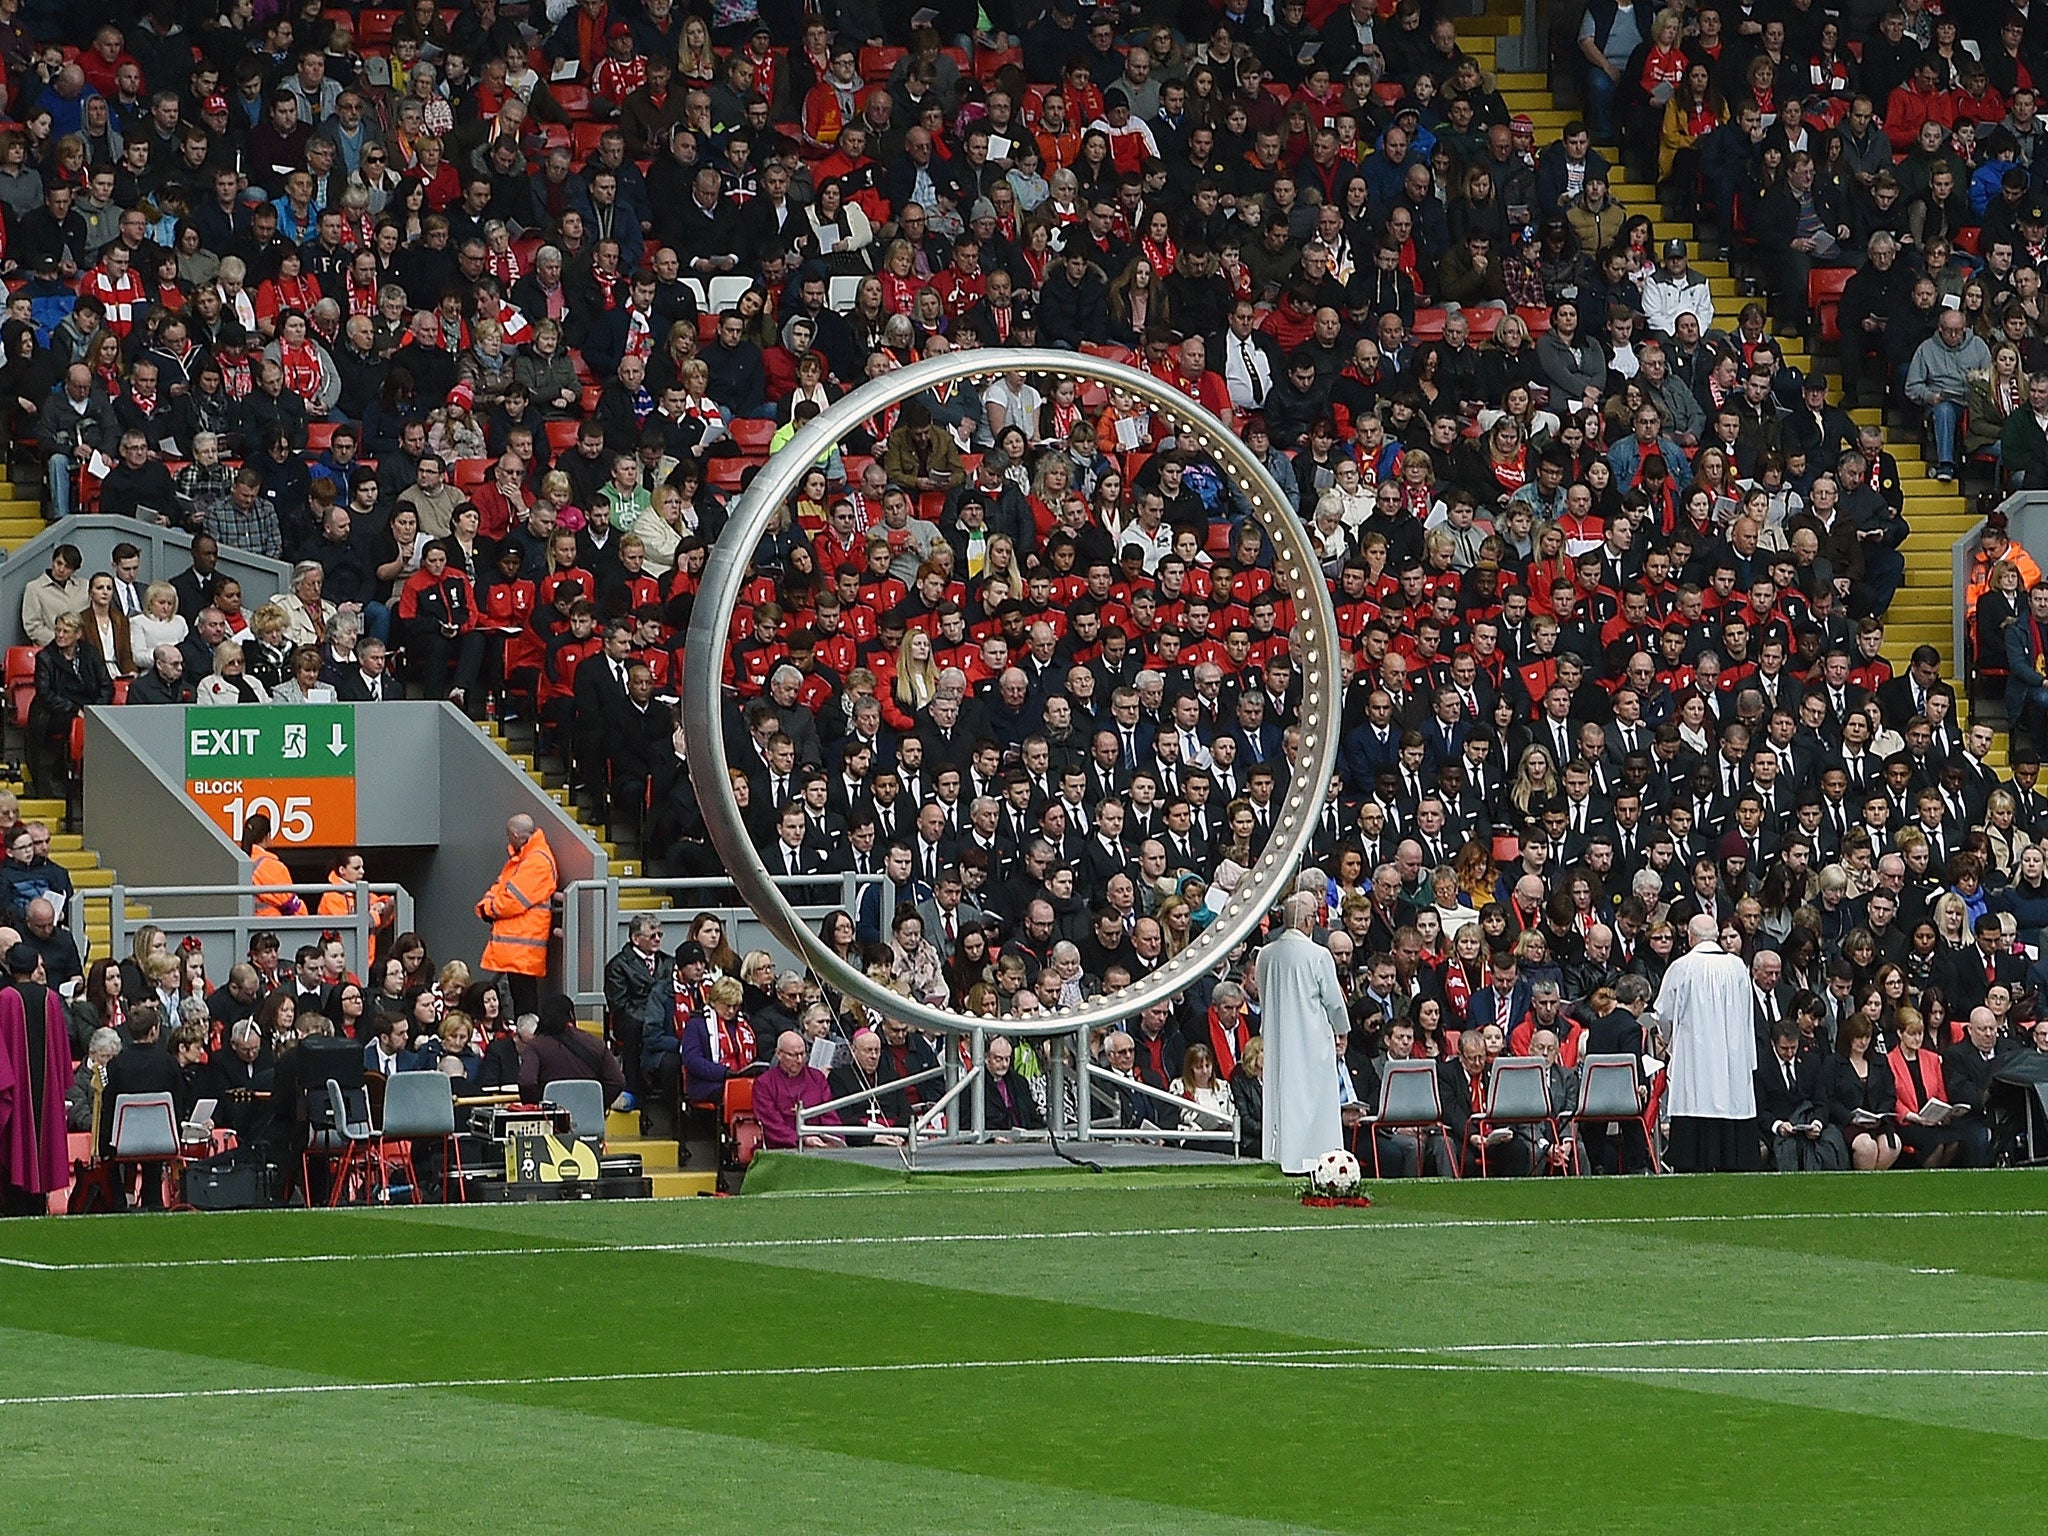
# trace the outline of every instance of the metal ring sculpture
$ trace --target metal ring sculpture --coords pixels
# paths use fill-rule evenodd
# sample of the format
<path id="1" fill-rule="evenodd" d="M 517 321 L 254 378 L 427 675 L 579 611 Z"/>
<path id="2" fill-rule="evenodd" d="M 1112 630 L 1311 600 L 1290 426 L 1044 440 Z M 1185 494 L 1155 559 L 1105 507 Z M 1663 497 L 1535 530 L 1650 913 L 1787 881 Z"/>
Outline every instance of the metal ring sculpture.
<path id="1" fill-rule="evenodd" d="M 680 708 L 690 748 L 689 770 L 708 833 L 740 894 L 762 922 L 829 985 L 876 1010 L 932 1031 L 959 1030 L 987 1022 L 901 996 L 844 962 L 796 917 L 750 842 L 730 786 L 722 716 L 722 671 L 731 620 L 758 542 L 805 472 L 837 445 L 841 432 L 933 386 L 1014 371 L 1074 377 L 1127 391 L 1177 423 L 1181 442 L 1210 452 L 1274 544 L 1276 580 L 1295 600 L 1299 641 L 1293 657 L 1302 679 L 1299 754 L 1303 767 L 1294 773 L 1267 847 L 1212 922 L 1182 952 L 1121 993 L 1033 1015 L 1034 1024 L 1004 1021 L 1009 1032 L 1043 1036 L 1129 1022 L 1153 1004 L 1176 996 L 1251 934 L 1262 916 L 1291 890 L 1296 868 L 1312 836 L 1340 746 L 1337 724 L 1342 697 L 1341 644 L 1329 593 L 1304 528 L 1267 470 L 1226 425 L 1178 390 L 1146 372 L 1089 355 L 1050 348 L 1004 349 L 996 366 L 987 352 L 963 349 L 918 362 L 866 383 L 818 416 L 765 465 L 737 504 L 706 563 L 688 633 Z"/>

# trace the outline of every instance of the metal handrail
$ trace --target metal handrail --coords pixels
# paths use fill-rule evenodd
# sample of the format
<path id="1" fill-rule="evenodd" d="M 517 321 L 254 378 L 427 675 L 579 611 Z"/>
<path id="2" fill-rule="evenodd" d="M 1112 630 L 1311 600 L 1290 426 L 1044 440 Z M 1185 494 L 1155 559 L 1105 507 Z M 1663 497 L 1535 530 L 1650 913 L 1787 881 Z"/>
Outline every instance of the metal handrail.
<path id="1" fill-rule="evenodd" d="M 331 931 L 353 939 L 352 969 L 365 978 L 375 952 L 377 926 L 371 911 L 371 897 L 390 897 L 394 899 L 393 932 L 405 932 L 413 927 L 414 900 L 407 888 L 394 882 L 359 881 L 346 888 L 330 883 L 127 886 L 118 882 L 107 889 L 111 905 L 109 943 L 112 954 L 126 955 L 133 931 L 146 924 L 198 934 L 221 933 L 234 935 L 238 950 L 230 965 L 246 956 L 248 936 L 259 930 L 285 934 L 316 934 Z M 353 896 L 353 911 L 346 916 L 322 915 L 309 908 L 305 913 L 288 915 L 257 914 L 256 897 L 281 893 L 319 897 L 345 889 Z M 131 898 L 144 902 L 235 898 L 234 912 L 128 919 L 126 909 Z"/>
<path id="2" fill-rule="evenodd" d="M 662 893 L 703 891 L 737 896 L 733 883 L 722 877 L 681 877 L 609 876 L 602 879 L 572 881 L 561 890 L 563 989 L 581 1008 L 603 1006 L 603 968 L 610 955 L 612 934 L 626 914 L 617 901 L 622 891 Z M 861 890 L 886 878 L 882 875 L 845 873 L 838 875 L 773 877 L 778 886 L 816 891 L 820 886 L 837 882 L 841 899 L 836 904 L 808 903 L 819 915 L 838 908 L 855 911 Z M 740 915 L 752 915 L 749 908 L 729 900 L 706 908 L 728 922 Z M 600 938 L 596 948 L 586 956 L 588 928 L 595 928 Z M 587 911 L 591 895 L 599 897 L 599 911 Z M 672 905 L 663 911 L 682 911 Z"/>
<path id="3" fill-rule="evenodd" d="M 1084 1053 L 1080 1073 L 1082 1089 L 1077 1110 L 1084 1123 L 1091 1121 L 1088 1091 L 1094 1081 L 1099 1079 L 1131 1089 L 1155 1101 L 1180 1107 L 1208 1118 L 1216 1117 L 1217 1111 L 1212 1107 L 1156 1087 L 1097 1064 Z M 1091 1126 L 1089 1136 L 1096 1138 L 1150 1139 L 1156 1135 L 1168 1135 L 1181 1140 L 1228 1140 L 1234 1156 L 1239 1136 L 1239 1118 L 1233 1097 L 1227 1126 L 1210 1129 L 1196 1129 L 1162 1126 L 1148 1132 L 1141 1128 Z"/>

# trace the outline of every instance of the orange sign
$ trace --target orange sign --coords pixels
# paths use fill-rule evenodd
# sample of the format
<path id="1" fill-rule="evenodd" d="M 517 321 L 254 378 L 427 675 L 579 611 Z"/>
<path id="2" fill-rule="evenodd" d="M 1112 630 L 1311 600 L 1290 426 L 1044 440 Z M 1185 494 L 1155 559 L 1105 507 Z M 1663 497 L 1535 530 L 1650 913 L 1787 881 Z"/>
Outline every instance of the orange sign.
<path id="1" fill-rule="evenodd" d="M 188 792 L 194 803 L 239 844 L 248 818 L 259 813 L 267 817 L 273 829 L 273 843 L 293 847 L 344 847 L 356 842 L 356 781 L 352 778 L 197 778 L 188 780 Z"/>

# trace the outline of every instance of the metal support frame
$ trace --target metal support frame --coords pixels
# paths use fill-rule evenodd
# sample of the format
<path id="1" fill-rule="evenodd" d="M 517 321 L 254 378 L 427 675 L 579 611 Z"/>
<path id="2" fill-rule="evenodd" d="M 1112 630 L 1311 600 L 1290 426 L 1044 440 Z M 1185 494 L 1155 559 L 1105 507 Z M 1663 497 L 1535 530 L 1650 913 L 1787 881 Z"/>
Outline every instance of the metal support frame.
<path id="1" fill-rule="evenodd" d="M 1294 600 L 1299 619 L 1292 649 L 1302 675 L 1300 762 L 1267 849 L 1202 936 L 1151 975 L 1114 996 L 1045 1011 L 1042 1024 L 1017 1021 L 1016 1034 L 1075 1036 L 1085 1062 L 1088 1029 L 1120 1023 L 1181 992 L 1251 934 L 1272 907 L 1290 891 L 1337 760 L 1342 644 L 1317 555 L 1299 519 L 1265 468 L 1227 425 L 1172 386 L 1141 370 L 1083 353 L 1033 347 L 994 355 L 967 349 L 929 358 L 867 382 L 817 417 L 769 462 L 736 505 L 703 573 L 686 645 L 681 710 L 692 780 L 710 837 L 742 898 L 761 921 L 828 984 L 875 1011 L 931 1032 L 955 1035 L 985 1027 L 988 1021 L 901 997 L 841 960 L 791 910 L 748 838 L 727 778 L 722 669 L 729 627 L 759 538 L 803 474 L 853 426 L 930 387 L 1012 371 L 1074 377 L 1123 390 L 1175 422 L 1181 446 L 1209 453 L 1273 545 L 1275 582 Z"/>

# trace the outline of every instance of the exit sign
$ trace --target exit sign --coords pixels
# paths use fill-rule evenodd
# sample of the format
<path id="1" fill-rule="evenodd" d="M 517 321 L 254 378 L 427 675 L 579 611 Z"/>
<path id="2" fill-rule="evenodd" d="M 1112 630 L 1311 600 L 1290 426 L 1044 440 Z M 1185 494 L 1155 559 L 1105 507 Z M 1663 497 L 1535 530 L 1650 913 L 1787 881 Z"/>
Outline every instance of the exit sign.
<path id="1" fill-rule="evenodd" d="M 356 839 L 356 756 L 354 708 L 346 705 L 188 706 L 185 715 L 185 771 L 189 797 L 234 840 L 241 842 L 249 817 L 261 814 L 270 819 L 274 840 L 293 846 L 331 847 L 351 845 Z"/>

